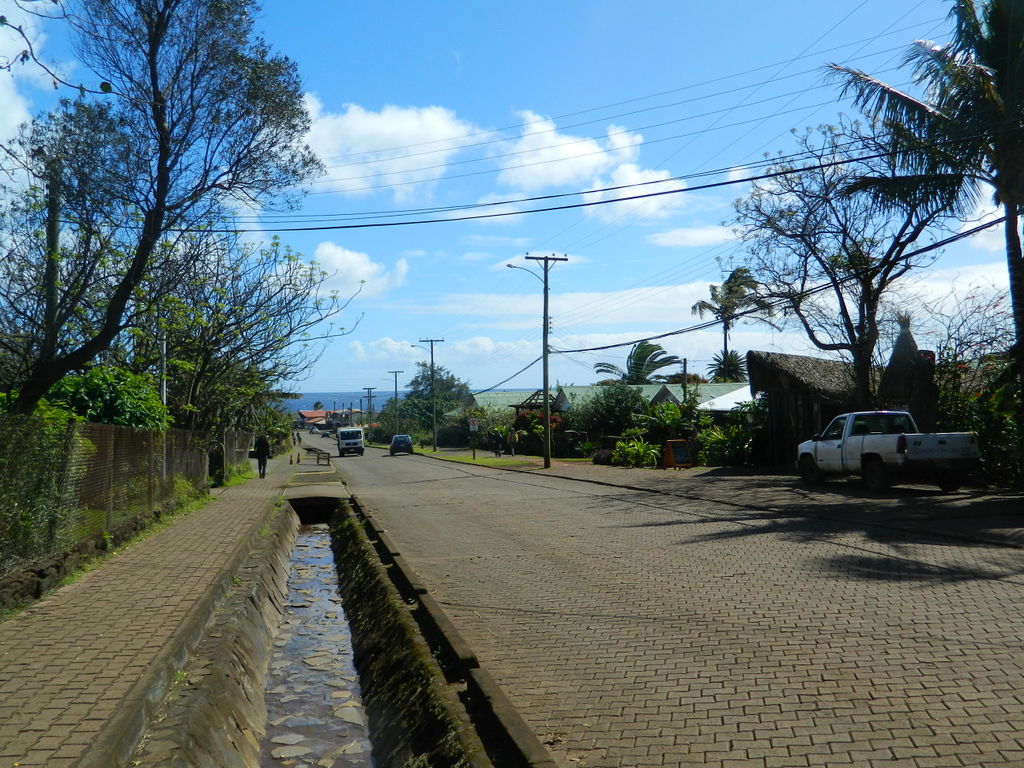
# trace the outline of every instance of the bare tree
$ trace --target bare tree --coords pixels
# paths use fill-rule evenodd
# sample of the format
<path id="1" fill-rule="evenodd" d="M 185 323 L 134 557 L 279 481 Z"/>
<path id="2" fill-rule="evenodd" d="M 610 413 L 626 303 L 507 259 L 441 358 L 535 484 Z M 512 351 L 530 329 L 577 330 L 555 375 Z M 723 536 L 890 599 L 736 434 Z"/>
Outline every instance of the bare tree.
<path id="1" fill-rule="evenodd" d="M 159 306 L 149 308 L 145 320 L 132 329 L 132 342 L 114 348 L 115 356 L 121 364 L 139 372 L 156 372 L 160 357 L 160 336 L 166 341 L 168 402 L 175 425 L 201 430 L 216 426 L 234 426 L 245 422 L 250 404 L 262 400 L 283 382 L 298 379 L 320 355 L 326 342 L 351 331 L 333 324 L 333 319 L 347 307 L 352 297 L 344 299 L 322 288 L 327 275 L 317 264 L 309 264 L 275 240 L 267 247 L 258 249 L 231 241 L 202 238 L 190 243 L 194 248 L 187 276 L 162 297 Z"/>
<path id="2" fill-rule="evenodd" d="M 755 185 L 749 196 L 736 202 L 736 219 L 741 237 L 749 247 L 748 267 L 759 284 L 758 295 L 781 312 L 784 318 L 797 322 L 818 349 L 846 356 L 853 364 L 855 398 L 862 408 L 872 405 L 872 357 L 879 338 L 879 307 L 887 291 L 911 270 L 928 262 L 934 257 L 915 254 L 917 241 L 940 217 L 941 209 L 925 207 L 908 195 L 900 208 L 884 207 L 870 194 L 851 187 L 855 181 L 866 174 L 884 174 L 888 161 L 877 153 L 877 144 L 871 135 L 862 133 L 855 123 L 837 127 L 825 126 L 797 137 L 805 158 L 800 170 L 783 164 L 771 170 L 792 172 Z"/>

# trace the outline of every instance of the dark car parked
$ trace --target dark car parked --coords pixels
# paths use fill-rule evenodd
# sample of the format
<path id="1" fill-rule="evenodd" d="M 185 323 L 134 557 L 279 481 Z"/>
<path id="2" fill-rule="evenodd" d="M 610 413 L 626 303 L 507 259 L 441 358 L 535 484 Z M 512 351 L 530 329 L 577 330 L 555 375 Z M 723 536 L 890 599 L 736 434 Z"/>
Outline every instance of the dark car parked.
<path id="1" fill-rule="evenodd" d="M 413 442 L 411 436 L 407 435 L 394 435 L 391 440 L 390 447 L 390 453 L 393 457 L 397 452 L 403 452 L 411 454 L 414 453 L 413 446 Z"/>

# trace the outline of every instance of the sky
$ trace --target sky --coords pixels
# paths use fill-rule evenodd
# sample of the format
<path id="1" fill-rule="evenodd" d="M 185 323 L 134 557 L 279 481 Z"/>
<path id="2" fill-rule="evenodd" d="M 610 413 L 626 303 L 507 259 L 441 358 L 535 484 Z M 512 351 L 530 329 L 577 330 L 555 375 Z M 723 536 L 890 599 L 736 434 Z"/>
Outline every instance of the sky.
<path id="1" fill-rule="evenodd" d="M 733 200 L 748 193 L 749 164 L 795 148 L 792 132 L 858 114 L 823 73 L 829 61 L 857 67 L 899 86 L 909 75 L 898 67 L 905 48 L 916 39 L 946 40 L 948 3 L 937 0 L 851 0 L 830 4 L 783 0 L 777 3 L 571 0 L 501 4 L 454 0 L 432 3 L 267 0 L 256 24 L 273 49 L 297 61 L 313 126 L 306 139 L 325 164 L 326 174 L 307 188 L 302 209 L 288 214 L 240 215 L 237 223 L 255 243 L 277 236 L 330 273 L 325 286 L 354 297 L 339 321 L 348 333 L 331 341 L 305 379 L 285 384 L 296 392 L 391 390 L 396 369 L 401 388 L 430 356 L 424 339 L 435 339 L 434 359 L 477 391 L 493 388 L 540 388 L 543 284 L 539 264 L 524 257 L 559 256 L 549 269 L 551 384 L 592 384 L 597 361 L 624 365 L 630 342 L 701 324 L 690 308 L 743 262 L 743 248 L 732 231 Z M 948 247 L 906 287 L 933 302 L 956 292 L 1004 288 L 1006 271 L 998 229 Z M 24 66 L 0 77 L 0 136 L 53 102 L 54 90 L 48 80 Z M 744 322 L 731 332 L 730 349 L 817 354 L 800 330 Z M 658 338 L 667 352 L 686 359 L 689 372 L 704 373 L 723 343 L 719 327 Z M 37 51 L 67 62 L 59 29 L 34 29 Z M 630 202 L 596 204 L 611 197 L 650 191 L 668 193 Z M 515 214 L 458 221 L 454 218 L 494 213 Z M 0 55 L 10 53 L 11 40 L 0 37 Z M 455 211 L 436 210 L 467 204 L 487 207 Z M 740 180 L 733 184 L 699 190 L 702 184 Z M 650 182 L 621 192 L 593 191 Z M 564 210 L 518 213 L 553 206 L 574 206 Z M 574 352 L 623 342 L 618 348 Z"/>

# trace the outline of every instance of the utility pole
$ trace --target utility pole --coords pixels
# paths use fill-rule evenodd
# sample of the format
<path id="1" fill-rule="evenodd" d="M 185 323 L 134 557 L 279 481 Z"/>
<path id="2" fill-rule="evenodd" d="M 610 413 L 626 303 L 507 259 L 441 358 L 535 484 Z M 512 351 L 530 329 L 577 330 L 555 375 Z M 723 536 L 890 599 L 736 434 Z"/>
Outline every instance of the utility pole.
<path id="1" fill-rule="evenodd" d="M 401 370 L 388 371 L 394 375 L 394 404 L 395 418 L 394 416 L 395 424 L 395 434 L 398 434 L 399 430 L 399 411 L 398 388 L 398 374 L 405 372 Z"/>
<path id="2" fill-rule="evenodd" d="M 372 417 L 373 413 L 372 404 L 372 391 L 377 387 L 364 387 L 367 393 L 367 426 L 368 430 L 372 430 Z"/>
<path id="3" fill-rule="evenodd" d="M 544 443 L 543 450 L 544 468 L 551 468 L 551 439 L 549 381 L 549 330 L 550 326 L 549 311 L 549 272 L 553 263 L 568 261 L 567 256 L 559 257 L 554 255 L 541 257 L 527 255 L 525 258 L 542 264 L 543 272 L 543 335 L 542 348 L 543 366 L 544 430 Z"/>
<path id="4" fill-rule="evenodd" d="M 433 446 L 432 451 L 437 452 L 437 424 L 435 374 L 434 353 L 434 343 L 443 343 L 445 339 L 418 339 L 422 343 L 430 343 L 430 353 L 431 361 L 430 365 L 431 375 L 432 418 L 433 426 L 432 435 Z"/>

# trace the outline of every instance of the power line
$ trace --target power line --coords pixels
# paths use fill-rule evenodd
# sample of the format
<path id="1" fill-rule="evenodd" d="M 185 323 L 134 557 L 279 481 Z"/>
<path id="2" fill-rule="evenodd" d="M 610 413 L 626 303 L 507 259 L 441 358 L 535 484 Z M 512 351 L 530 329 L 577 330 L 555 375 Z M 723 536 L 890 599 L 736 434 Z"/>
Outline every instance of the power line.
<path id="1" fill-rule="evenodd" d="M 490 219 L 583 208 L 648 199 L 683 193 L 700 191 L 766 180 L 788 175 L 827 168 L 889 156 L 894 152 L 885 151 L 847 158 L 796 168 L 788 168 L 739 179 L 732 179 L 689 187 L 678 188 L 608 199 L 594 200 L 521 210 L 503 211 L 444 218 L 426 218 L 401 221 L 358 223 L 297 227 L 246 229 L 239 228 L 171 229 L 167 231 L 180 232 L 200 231 L 204 233 L 231 233 L 236 234 L 269 231 L 284 232 L 328 231 L 393 227 Z M 633 188 L 684 181 L 684 177 L 674 177 L 666 179 L 644 182 L 609 189 Z M 969 137 L 961 137 L 947 143 L 959 143 Z M 602 190 L 577 194 L 592 195 Z M 503 204 L 497 203 L 483 204 L 489 206 Z M 515 204 L 507 202 L 502 205 Z M 466 207 L 472 209 L 475 205 Z"/>
<path id="2" fill-rule="evenodd" d="M 721 320 L 713 320 L 684 328 L 620 343 L 577 349 L 563 350 L 551 349 L 552 354 L 569 354 L 599 351 L 634 345 L 642 341 L 652 341 L 673 336 L 709 329 L 720 324 Z M 1000 217 L 991 221 L 915 250 L 904 255 L 908 257 L 920 255 L 959 241 L 1004 222 L 1007 217 Z M 834 283 L 830 282 L 797 293 L 790 297 L 778 299 L 773 303 L 779 305 L 773 309 L 782 307 L 792 298 L 802 298 L 824 292 L 834 288 Z M 867 270 L 861 270 L 837 282 L 843 283 L 859 279 Z M 737 318 L 758 314 L 762 309 L 752 309 L 735 313 Z"/>
<path id="3" fill-rule="evenodd" d="M 874 35 L 837 46 L 813 52 L 807 52 L 792 58 L 763 65 L 743 71 L 616 102 L 552 116 L 551 120 L 556 121 L 692 90 L 757 73 L 846 48 L 863 45 L 896 34 L 917 29 L 920 23 L 886 31 L 885 35 Z M 700 100 L 728 94 L 813 73 L 817 67 L 788 75 L 782 78 L 774 77 L 766 81 L 762 81 L 689 99 L 627 111 L 566 125 L 564 129 L 573 128 L 674 106 L 678 106 Z M 497 128 L 477 131 L 459 136 L 451 136 L 415 143 L 389 146 L 376 149 L 331 156 L 332 160 L 378 153 L 401 152 L 463 138 L 486 137 L 502 131 L 510 131 L 519 128 L 522 124 L 512 124 Z M 498 143 L 504 139 L 495 139 L 455 146 L 456 150 Z M 868 55 L 847 59 L 851 61 L 901 50 L 905 46 L 901 46 L 882 50 Z M 449 146 L 439 149 L 407 156 L 415 156 L 448 150 Z M 340 163 L 338 167 L 375 160 Z M 920 22 L 926 24 L 942 19 L 931 19 Z"/>

